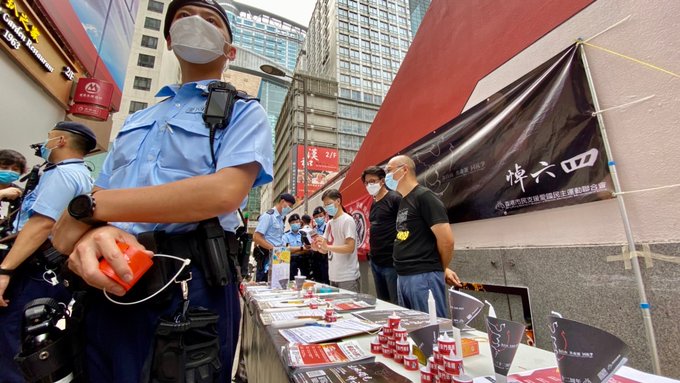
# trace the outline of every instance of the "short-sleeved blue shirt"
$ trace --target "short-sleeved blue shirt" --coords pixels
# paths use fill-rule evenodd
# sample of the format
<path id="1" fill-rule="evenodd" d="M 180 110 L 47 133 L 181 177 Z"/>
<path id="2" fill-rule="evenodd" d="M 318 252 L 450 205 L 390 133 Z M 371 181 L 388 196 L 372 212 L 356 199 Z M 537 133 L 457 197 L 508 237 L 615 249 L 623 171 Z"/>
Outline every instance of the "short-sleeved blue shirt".
<path id="1" fill-rule="evenodd" d="M 283 246 L 282 238 L 284 231 L 284 225 L 283 218 L 276 209 L 271 209 L 265 213 L 261 214 L 258 220 L 258 223 L 255 231 L 263 235 L 266 241 L 276 247 Z"/>
<path id="2" fill-rule="evenodd" d="M 292 231 L 284 232 L 282 240 L 284 245 L 288 244 L 289 246 L 294 248 L 301 247 L 302 245 L 302 233 L 303 232 L 299 231 L 296 233 L 291 230 Z"/>
<path id="3" fill-rule="evenodd" d="M 56 221 L 74 197 L 91 191 L 93 187 L 93 181 L 83 160 L 73 159 L 63 161 L 50 167 L 44 171 L 36 188 L 25 196 L 19 215 L 15 222 L 15 228 L 21 230 L 30 217 L 37 213 L 50 218 Z"/>
<path id="4" fill-rule="evenodd" d="M 317 225 L 316 228 L 317 232 L 319 235 L 323 235 L 325 231 L 326 225 L 326 223 L 322 224 L 324 225 Z"/>
<path id="5" fill-rule="evenodd" d="M 217 131 L 214 142 L 216 168 L 213 168 L 209 140 L 209 130 L 202 118 L 207 98 L 207 86 L 213 79 L 179 85 L 173 85 L 162 88 L 156 96 L 168 98 L 153 106 L 135 113 L 127 118 L 112 146 L 95 185 L 107 189 L 134 188 L 160 185 L 197 176 L 210 174 L 221 169 L 256 162 L 261 166 L 253 187 L 271 182 L 273 171 L 273 149 L 271 129 L 265 111 L 258 102 L 239 100 L 235 103 L 229 127 Z M 178 233 L 190 231 L 196 227 L 197 223 L 112 223 L 118 227 L 133 234 L 149 231 L 163 230 L 169 233 Z M 240 223 L 236 211 L 219 217 L 223 228 L 233 233 Z M 191 209 L 191 206 L 173 206 L 174 209 Z"/>

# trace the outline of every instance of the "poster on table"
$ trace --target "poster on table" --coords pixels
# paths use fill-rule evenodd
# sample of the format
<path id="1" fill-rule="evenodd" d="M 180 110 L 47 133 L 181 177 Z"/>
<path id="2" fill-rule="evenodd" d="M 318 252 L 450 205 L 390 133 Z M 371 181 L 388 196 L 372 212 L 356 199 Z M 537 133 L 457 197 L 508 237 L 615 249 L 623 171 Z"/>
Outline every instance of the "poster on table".
<path id="1" fill-rule="evenodd" d="M 513 321 L 487 316 L 486 319 L 487 332 L 489 339 L 489 345 L 497 383 L 504 383 L 508 381 L 507 376 L 524 333 L 525 325 Z"/>
<path id="2" fill-rule="evenodd" d="M 272 252 L 270 288 L 275 289 L 284 289 L 288 288 L 288 283 L 290 276 L 290 266 L 291 254 L 289 248 L 285 247 L 275 247 Z"/>

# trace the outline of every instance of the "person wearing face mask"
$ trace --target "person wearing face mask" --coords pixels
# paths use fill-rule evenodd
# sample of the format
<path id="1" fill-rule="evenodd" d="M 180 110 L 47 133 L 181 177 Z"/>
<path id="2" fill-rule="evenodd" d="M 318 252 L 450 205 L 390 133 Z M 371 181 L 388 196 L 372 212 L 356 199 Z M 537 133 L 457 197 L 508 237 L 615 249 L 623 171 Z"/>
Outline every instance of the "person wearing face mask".
<path id="1" fill-rule="evenodd" d="M 313 251 L 312 256 L 312 280 L 325 284 L 329 284 L 328 273 L 328 255 L 317 251 Z M 314 224 L 314 229 L 317 235 L 323 235 L 326 227 L 326 212 L 322 206 L 318 206 L 314 208 L 312 216 Z"/>
<path id="2" fill-rule="evenodd" d="M 376 288 L 376 294 L 379 299 L 398 304 L 397 289 L 397 276 L 393 260 L 393 247 L 396 234 L 396 222 L 398 209 L 402 198 L 398 192 L 385 188 L 385 171 L 381 168 L 374 165 L 365 169 L 362 175 L 362 180 L 369 194 L 374 198 L 369 212 L 370 230 L 369 241 L 370 245 L 369 260 Z"/>
<path id="3" fill-rule="evenodd" d="M 453 258 L 454 242 L 453 232 L 449 223 L 446 209 L 440 199 L 430 190 L 420 185 L 416 179 L 415 164 L 412 159 L 404 155 L 399 155 L 391 159 L 387 164 L 385 182 L 388 188 L 395 190 L 403 196 L 399 206 L 396 223 L 396 234 L 393 253 L 394 265 L 398 275 L 397 286 L 399 305 L 411 309 L 428 313 L 428 290 L 433 292 L 438 317 L 448 317 L 448 300 L 446 290 L 446 281 L 450 278 L 453 283 L 460 286 L 460 281 L 455 272 L 447 268 Z"/>
<path id="4" fill-rule="evenodd" d="M 12 219 L 18 211 L 19 205 L 23 191 L 19 186 L 14 183 L 26 172 L 27 165 L 25 157 L 19 152 L 9 149 L 0 150 L 0 240 L 11 232 L 12 226 Z M 4 256 L 3 249 L 0 249 L 0 257 Z"/>
<path id="5" fill-rule="evenodd" d="M 253 240 L 256 246 L 254 252 L 255 259 L 257 263 L 256 278 L 256 282 L 267 281 L 271 251 L 276 247 L 286 245 L 283 241 L 284 227 L 284 217 L 289 214 L 295 202 L 295 198 L 290 193 L 282 193 L 277 199 L 276 205 L 260 216 L 255 232 L 253 236 Z"/>
<path id="6" fill-rule="evenodd" d="M 65 304 L 69 303 L 70 295 L 61 284 L 53 285 L 45 275 L 48 270 L 55 269 L 57 265 L 47 265 L 44 261 L 42 250 L 49 247 L 49 234 L 56 221 L 73 197 L 92 190 L 93 182 L 83 160 L 84 156 L 96 147 L 96 138 L 94 133 L 84 125 L 73 122 L 60 122 L 48 133 L 48 137 L 41 145 L 41 156 L 48 164 L 44 171 L 36 188 L 25 195 L 14 223 L 18 233 L 5 257 L 0 260 L 0 343 L 0 367 L 5 382 L 23 382 L 24 379 L 16 364 L 12 359 L 19 349 L 22 318 L 25 304 L 36 298 L 52 298 Z"/>
<path id="7" fill-rule="evenodd" d="M 273 181 L 273 147 L 270 127 L 265 110 L 258 102 L 236 98 L 229 122 L 213 135 L 203 119 L 211 82 L 220 81 L 227 64 L 236 57 L 229 20 L 223 7 L 214 0 L 167 0 L 163 31 L 167 46 L 177 58 L 181 72 L 181 83 L 164 86 L 157 94 L 163 101 L 128 116 L 112 145 L 95 185 L 95 194 L 82 195 L 71 201 L 68 214 L 62 215 L 55 230 L 54 243 L 58 250 L 69 255 L 69 268 L 91 287 L 86 305 L 84 324 L 86 382 L 186 381 L 231 381 L 231 369 L 239 333 L 240 310 L 237 278 L 234 267 L 238 253 L 236 230 L 240 223 L 237 211 L 252 188 Z M 154 264 L 129 292 L 99 270 L 99 259 L 105 258 L 121 281 L 130 281 L 133 273 L 116 243 L 123 242 L 133 250 L 160 253 L 192 260 L 177 280 L 187 280 L 189 307 L 202 307 L 218 318 L 210 335 L 210 343 L 195 351 L 192 343 L 178 349 L 187 353 L 185 358 L 170 349 L 163 349 L 159 325 L 161 318 L 170 319 L 183 307 L 181 283 L 172 283 L 181 262 L 154 256 Z M 100 290 L 105 290 L 111 299 L 130 302 L 147 298 L 161 288 L 148 275 L 169 283 L 169 287 L 143 303 L 123 306 L 110 302 Z M 209 255 L 224 265 L 218 270 L 207 266 L 205 258 Z M 185 336 L 181 342 L 197 342 L 204 338 Z M 187 364 L 181 365 L 168 360 L 186 360 Z"/>
<path id="8" fill-rule="evenodd" d="M 297 214 L 291 214 L 288 218 L 288 222 L 290 226 L 290 230 L 285 232 L 282 239 L 283 244 L 290 249 L 291 254 L 290 271 L 290 280 L 293 280 L 299 268 L 301 275 L 310 276 L 309 260 L 307 256 L 308 250 L 312 248 L 309 245 L 305 246 L 302 239 L 302 230 L 301 217 Z"/>
<path id="9" fill-rule="evenodd" d="M 328 189 L 322 195 L 322 200 L 325 205 L 324 209 L 332 218 L 327 224 L 323 236 L 317 236 L 313 248 L 328 255 L 328 265 L 330 285 L 355 292 L 360 292 L 360 272 L 357 253 L 356 233 L 356 224 L 352 216 L 344 211 L 342 204 L 342 194 L 336 189 Z"/>

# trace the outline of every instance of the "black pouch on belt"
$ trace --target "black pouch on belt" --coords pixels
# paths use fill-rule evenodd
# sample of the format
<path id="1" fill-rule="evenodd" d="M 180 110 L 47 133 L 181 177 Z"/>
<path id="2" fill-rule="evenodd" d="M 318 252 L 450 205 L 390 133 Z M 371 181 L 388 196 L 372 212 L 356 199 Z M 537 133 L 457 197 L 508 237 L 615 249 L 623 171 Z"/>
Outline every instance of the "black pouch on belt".
<path id="1" fill-rule="evenodd" d="M 232 258 L 230 253 L 234 248 L 235 242 L 233 245 L 227 242 L 227 238 L 218 218 L 214 217 L 200 222 L 197 230 L 202 239 L 201 244 L 201 251 L 196 260 L 202 271 L 207 283 L 211 287 L 224 286 L 233 281 L 234 281 L 235 265 L 231 265 Z"/>
<path id="2" fill-rule="evenodd" d="M 219 317 L 216 313 L 200 307 L 189 308 L 184 317 L 177 317 L 171 320 L 162 317 L 156 331 L 154 350 L 151 369 L 151 383 L 205 383 L 217 381 L 222 366 L 219 357 L 219 339 L 217 325 Z"/>

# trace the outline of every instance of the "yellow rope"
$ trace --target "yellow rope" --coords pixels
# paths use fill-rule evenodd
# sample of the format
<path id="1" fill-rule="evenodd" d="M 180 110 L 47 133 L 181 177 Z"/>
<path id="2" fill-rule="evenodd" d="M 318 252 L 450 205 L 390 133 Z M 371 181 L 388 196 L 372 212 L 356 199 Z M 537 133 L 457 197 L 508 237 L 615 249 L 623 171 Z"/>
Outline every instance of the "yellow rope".
<path id="1" fill-rule="evenodd" d="M 634 62 L 642 65 L 662 72 L 670 75 L 677 78 L 680 78 L 680 75 L 665 69 L 649 63 L 643 61 L 617 52 L 598 46 L 592 44 L 584 41 L 578 41 L 578 43 L 594 48 L 601 50 L 606 52 L 620 57 Z"/>

